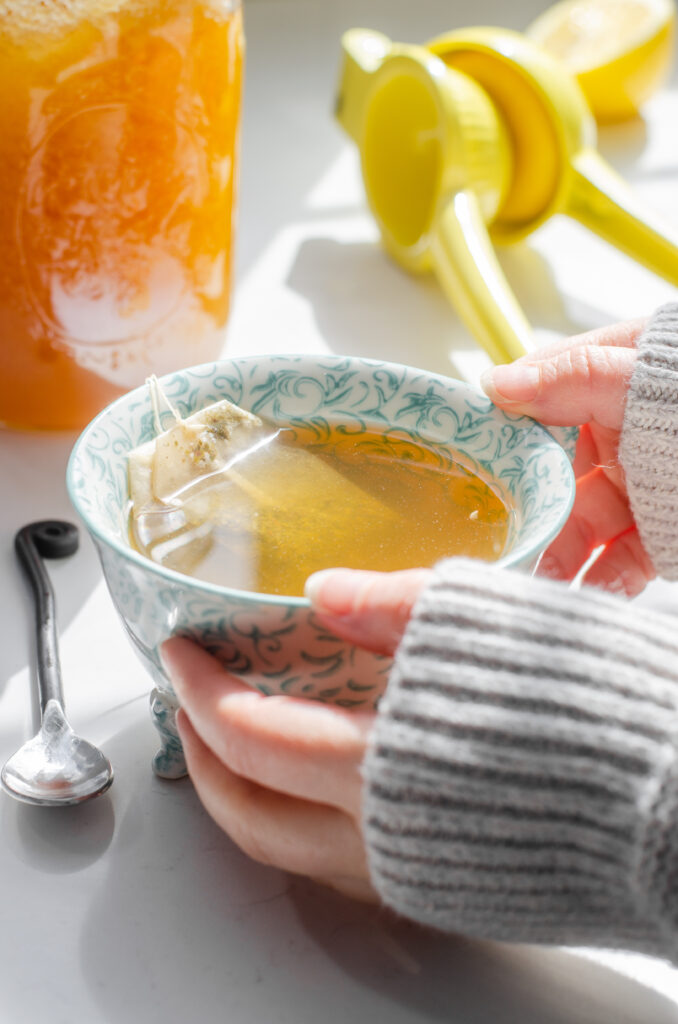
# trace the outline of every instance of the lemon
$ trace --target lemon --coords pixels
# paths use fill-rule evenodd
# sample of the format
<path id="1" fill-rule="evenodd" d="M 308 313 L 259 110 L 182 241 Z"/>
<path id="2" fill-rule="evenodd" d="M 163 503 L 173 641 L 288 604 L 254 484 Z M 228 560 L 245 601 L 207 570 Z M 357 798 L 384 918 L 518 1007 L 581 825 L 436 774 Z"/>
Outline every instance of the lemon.
<path id="1" fill-rule="evenodd" d="M 637 115 L 643 103 L 662 86 L 670 72 L 673 56 L 676 9 L 674 0 L 561 0 L 535 19 L 525 33 L 541 47 L 564 63 L 577 79 L 597 120 L 601 123 L 623 120 Z"/>

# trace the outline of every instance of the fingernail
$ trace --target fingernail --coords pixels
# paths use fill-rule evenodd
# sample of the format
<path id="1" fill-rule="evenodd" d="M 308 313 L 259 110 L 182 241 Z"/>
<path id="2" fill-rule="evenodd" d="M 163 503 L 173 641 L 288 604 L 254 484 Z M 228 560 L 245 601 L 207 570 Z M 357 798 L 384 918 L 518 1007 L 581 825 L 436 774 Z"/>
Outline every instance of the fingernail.
<path id="1" fill-rule="evenodd" d="M 160 646 L 158 652 L 160 662 L 163 670 L 169 678 L 173 667 L 172 664 L 171 649 L 166 650 L 167 641 L 164 641 Z"/>
<path id="2" fill-rule="evenodd" d="M 503 401 L 514 402 L 526 402 L 535 398 L 539 390 L 541 379 L 541 371 L 539 366 L 518 360 L 514 363 L 499 365 L 485 371 L 482 375 L 480 381 L 482 387 L 490 398 L 499 403 Z"/>
<path id="3" fill-rule="evenodd" d="M 353 611 L 356 595 L 361 585 L 360 572 L 351 570 L 333 569 L 329 569 L 316 572 L 307 578 L 305 585 L 305 595 L 311 602 L 315 610 L 334 616 L 347 616 Z"/>

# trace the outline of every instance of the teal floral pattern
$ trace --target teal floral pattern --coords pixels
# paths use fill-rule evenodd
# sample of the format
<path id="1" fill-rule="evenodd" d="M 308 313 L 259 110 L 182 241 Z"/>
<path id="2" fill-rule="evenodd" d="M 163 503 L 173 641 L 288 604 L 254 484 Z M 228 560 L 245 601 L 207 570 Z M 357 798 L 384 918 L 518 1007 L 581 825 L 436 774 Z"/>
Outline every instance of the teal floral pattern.
<path id="1" fill-rule="evenodd" d="M 132 550 L 128 540 L 127 456 L 130 450 L 153 436 L 153 416 L 147 388 L 141 387 L 113 403 L 90 424 L 76 444 L 67 469 L 70 497 L 96 542 L 107 584 L 128 636 L 155 683 L 150 708 L 162 743 L 153 766 L 162 777 L 178 777 L 186 772 L 174 721 L 176 701 L 160 664 L 159 645 L 172 634 L 195 638 L 230 669 L 266 694 L 282 693 L 336 703 L 347 708 L 375 706 L 390 671 L 390 660 L 347 645 L 316 621 L 305 599 L 268 596 L 214 586 L 161 567 Z M 514 510 L 510 545 L 502 563 L 529 568 L 566 520 L 575 494 L 571 462 L 577 431 L 559 432 L 558 442 L 532 420 L 499 412 L 482 393 L 462 382 L 404 366 L 339 356 L 278 355 L 236 358 L 188 369 L 162 378 L 162 388 L 183 416 L 223 397 L 272 421 L 310 431 L 321 443 L 334 425 L 354 434 L 376 430 L 397 434 L 399 446 L 406 448 L 408 439 L 430 441 L 468 469 L 489 481 Z"/>

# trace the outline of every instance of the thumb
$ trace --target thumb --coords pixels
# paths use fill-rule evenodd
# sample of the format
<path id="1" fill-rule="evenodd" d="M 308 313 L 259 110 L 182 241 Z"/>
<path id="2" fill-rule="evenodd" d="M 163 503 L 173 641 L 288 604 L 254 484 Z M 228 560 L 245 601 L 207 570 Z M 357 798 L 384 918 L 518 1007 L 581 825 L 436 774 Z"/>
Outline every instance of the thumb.
<path id="1" fill-rule="evenodd" d="M 416 569 L 386 573 L 338 568 L 325 570 L 312 574 L 306 582 L 306 596 L 310 599 L 313 610 L 334 633 L 359 646 L 381 654 L 392 655 L 398 646 L 419 593 L 432 577 L 432 570 Z"/>
<path id="2" fill-rule="evenodd" d="M 510 364 L 499 365 L 486 372 L 481 379 L 482 386 L 493 402 L 507 411 L 526 414 L 548 425 L 582 425 L 592 421 L 604 427 L 619 430 L 622 426 L 626 397 L 636 357 L 635 348 L 592 344 L 574 344 L 568 348 L 540 356 L 538 351 L 523 357 Z"/>

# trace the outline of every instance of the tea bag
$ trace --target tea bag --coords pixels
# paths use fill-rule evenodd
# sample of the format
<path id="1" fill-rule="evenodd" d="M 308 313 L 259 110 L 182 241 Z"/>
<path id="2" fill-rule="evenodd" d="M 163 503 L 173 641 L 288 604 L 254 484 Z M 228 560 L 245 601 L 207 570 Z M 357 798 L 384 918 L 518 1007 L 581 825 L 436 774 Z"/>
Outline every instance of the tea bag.
<path id="1" fill-rule="evenodd" d="M 276 432 L 265 426 L 260 418 L 224 399 L 210 405 L 183 419 L 165 394 L 156 377 L 147 380 L 157 435 L 128 454 L 128 482 L 131 505 L 130 529 L 132 542 L 152 558 L 178 571 L 191 574 L 210 549 L 212 542 L 212 525 L 207 509 L 201 517 L 197 507 L 189 517 L 185 511 L 195 505 L 199 495 L 229 467 L 231 478 L 239 476 L 232 468 L 232 463 L 253 447 L 274 437 Z M 162 429 L 161 414 L 162 408 L 170 413 L 173 421 L 168 429 Z"/>
<path id="2" fill-rule="evenodd" d="M 147 383 L 150 390 L 157 436 L 133 450 L 128 455 L 129 490 L 134 516 L 155 507 L 176 504 L 181 493 L 193 485 L 205 482 L 253 446 L 275 437 L 275 431 L 265 426 L 260 418 L 224 399 L 208 406 L 183 420 L 162 390 L 156 377 L 150 377 Z M 172 415 L 174 422 L 169 429 L 163 431 L 160 418 L 161 403 Z"/>

